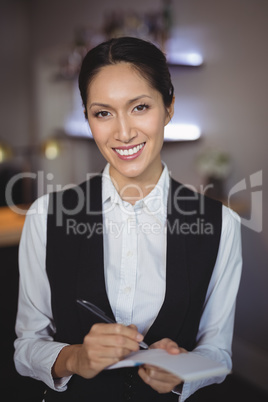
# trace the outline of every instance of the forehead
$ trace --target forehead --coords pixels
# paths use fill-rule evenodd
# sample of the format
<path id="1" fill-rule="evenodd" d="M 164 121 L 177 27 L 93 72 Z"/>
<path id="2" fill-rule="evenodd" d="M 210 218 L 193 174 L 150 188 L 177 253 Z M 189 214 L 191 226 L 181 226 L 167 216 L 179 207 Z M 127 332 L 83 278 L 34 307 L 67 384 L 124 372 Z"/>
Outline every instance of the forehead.
<path id="1" fill-rule="evenodd" d="M 88 98 L 91 100 L 96 97 L 121 98 L 127 97 L 134 98 L 136 94 L 138 97 L 142 93 L 158 96 L 158 91 L 151 87 L 147 79 L 140 74 L 134 66 L 129 63 L 117 63 L 119 64 L 110 65 L 102 67 L 92 80 L 88 88 Z"/>

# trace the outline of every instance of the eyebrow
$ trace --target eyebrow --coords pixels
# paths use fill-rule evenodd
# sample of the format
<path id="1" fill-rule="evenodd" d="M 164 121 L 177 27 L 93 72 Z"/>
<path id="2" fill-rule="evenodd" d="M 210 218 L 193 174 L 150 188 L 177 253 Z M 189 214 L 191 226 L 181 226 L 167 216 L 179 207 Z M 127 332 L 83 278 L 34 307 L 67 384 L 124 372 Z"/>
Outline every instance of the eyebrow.
<path id="1" fill-rule="evenodd" d="M 143 94 L 127 101 L 128 106 L 129 105 L 143 98 L 148 98 L 152 99 L 152 97 L 148 95 Z M 90 104 L 89 109 L 90 109 L 95 106 L 103 107 L 106 108 L 110 108 L 111 106 L 111 105 L 103 103 L 96 102 L 92 102 L 94 103 Z"/>

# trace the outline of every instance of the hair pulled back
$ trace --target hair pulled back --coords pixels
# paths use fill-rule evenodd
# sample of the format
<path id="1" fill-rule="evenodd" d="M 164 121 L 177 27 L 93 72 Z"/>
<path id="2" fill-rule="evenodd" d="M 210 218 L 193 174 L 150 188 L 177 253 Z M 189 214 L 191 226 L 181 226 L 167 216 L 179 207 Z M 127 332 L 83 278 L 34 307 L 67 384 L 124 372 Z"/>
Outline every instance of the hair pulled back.
<path id="1" fill-rule="evenodd" d="M 85 110 L 85 115 L 87 118 L 86 106 L 87 108 L 88 89 L 93 78 L 95 77 L 102 67 L 116 64 L 122 62 L 130 63 L 137 72 L 148 81 L 149 85 L 161 93 L 165 107 L 169 107 L 172 103 L 174 92 L 174 88 L 172 84 L 170 75 L 165 56 L 160 49 L 153 44 L 144 40 L 132 37 L 121 37 L 109 40 L 98 45 L 89 51 L 83 60 L 79 76 L 79 88 L 82 100 Z"/>

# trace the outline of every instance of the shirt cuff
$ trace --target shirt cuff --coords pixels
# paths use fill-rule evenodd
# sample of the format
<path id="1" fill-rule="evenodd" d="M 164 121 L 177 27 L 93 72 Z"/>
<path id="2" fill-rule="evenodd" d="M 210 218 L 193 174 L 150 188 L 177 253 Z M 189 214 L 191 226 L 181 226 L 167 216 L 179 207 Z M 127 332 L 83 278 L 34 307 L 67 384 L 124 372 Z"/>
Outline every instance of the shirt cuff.
<path id="1" fill-rule="evenodd" d="M 52 378 L 54 385 L 53 389 L 60 392 L 65 391 L 67 389 L 67 385 L 72 376 L 68 376 L 70 377 L 65 377 L 58 379 L 54 379 Z"/>
<path id="2" fill-rule="evenodd" d="M 181 383 L 174 387 L 172 391 L 172 393 L 174 393 L 180 396 L 182 394 L 183 388 L 184 383 L 182 381 Z"/>
<path id="3" fill-rule="evenodd" d="M 50 354 L 46 353 L 46 357 L 42 358 L 42 365 L 34 364 L 36 372 L 36 377 L 42 381 L 52 389 L 56 391 L 65 391 L 67 388 L 67 384 L 72 376 L 65 377 L 58 379 L 54 379 L 52 376 L 52 368 L 60 352 L 67 344 L 60 343 L 56 342 L 49 342 Z M 45 342 L 42 346 L 47 349 L 48 345 L 48 342 Z M 42 352 L 42 348 L 39 343 L 40 350 L 38 351 Z"/>
<path id="4" fill-rule="evenodd" d="M 190 395 L 190 383 L 184 382 L 182 387 L 182 391 L 180 395 L 179 396 L 178 402 L 184 402 Z"/>

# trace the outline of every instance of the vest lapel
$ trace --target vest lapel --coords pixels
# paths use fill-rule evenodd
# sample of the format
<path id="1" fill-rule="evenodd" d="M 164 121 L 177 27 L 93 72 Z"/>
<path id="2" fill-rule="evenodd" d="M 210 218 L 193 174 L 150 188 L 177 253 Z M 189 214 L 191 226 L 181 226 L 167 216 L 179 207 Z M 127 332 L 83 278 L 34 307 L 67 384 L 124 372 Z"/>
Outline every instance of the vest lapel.
<path id="1" fill-rule="evenodd" d="M 92 213 L 84 212 L 82 218 L 81 222 L 86 223 L 93 230 L 92 235 L 88 240 L 86 236 L 81 236 L 80 254 L 79 259 L 77 289 L 77 298 L 85 299 L 95 304 L 106 313 L 109 317 L 115 319 L 108 299 L 105 284 L 103 250 L 103 229 L 102 206 L 101 175 L 99 175 L 90 180 L 87 184 L 90 183 L 89 208 Z M 81 323 L 87 322 L 88 324 L 84 331 L 88 331 L 91 325 L 102 321 L 89 312 L 79 307 L 79 314 L 81 319 Z"/>

